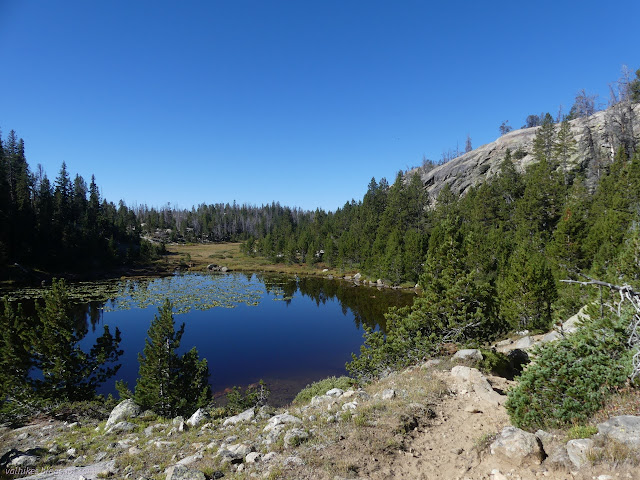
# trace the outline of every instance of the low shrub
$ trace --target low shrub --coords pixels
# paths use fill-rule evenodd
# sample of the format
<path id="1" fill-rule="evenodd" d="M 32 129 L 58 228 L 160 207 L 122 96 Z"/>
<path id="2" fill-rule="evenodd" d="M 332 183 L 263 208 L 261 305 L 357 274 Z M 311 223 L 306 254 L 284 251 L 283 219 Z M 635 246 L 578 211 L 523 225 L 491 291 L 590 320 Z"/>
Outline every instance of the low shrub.
<path id="1" fill-rule="evenodd" d="M 486 374 L 491 374 L 503 377 L 510 377 L 512 374 L 512 367 L 509 358 L 503 353 L 492 350 L 480 349 L 483 359 L 479 364 L 479 369 Z"/>
<path id="2" fill-rule="evenodd" d="M 602 407 L 607 397 L 617 388 L 624 384 L 631 370 L 631 356 L 627 345 L 626 318 L 611 314 L 599 319 L 592 315 L 593 320 L 568 337 L 546 345 L 534 351 L 534 361 L 525 370 L 515 388 L 510 391 L 505 405 L 514 425 L 524 429 L 553 428 L 584 422 Z"/>

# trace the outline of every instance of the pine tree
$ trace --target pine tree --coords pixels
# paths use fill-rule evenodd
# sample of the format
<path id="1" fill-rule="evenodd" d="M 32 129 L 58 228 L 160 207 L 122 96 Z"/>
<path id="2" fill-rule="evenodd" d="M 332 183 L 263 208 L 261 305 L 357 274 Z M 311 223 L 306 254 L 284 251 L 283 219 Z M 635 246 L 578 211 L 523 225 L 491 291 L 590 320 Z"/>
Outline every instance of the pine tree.
<path id="1" fill-rule="evenodd" d="M 199 407 L 203 406 L 210 397 L 210 388 L 208 382 L 209 373 L 206 359 L 199 360 L 197 350 L 194 348 L 182 356 L 177 353 L 185 327 L 184 323 L 176 330 L 172 311 L 173 307 L 171 301 L 167 299 L 154 318 L 149 329 L 143 353 L 138 355 L 139 365 L 139 376 L 135 389 L 134 398 L 136 402 L 162 416 L 169 417 L 179 414 L 190 414 Z"/>
<path id="2" fill-rule="evenodd" d="M 577 143 L 573 136 L 568 120 L 564 119 L 561 124 L 553 148 L 553 153 L 556 160 L 560 165 L 564 174 L 564 179 L 565 185 L 568 184 L 568 163 L 571 158 L 577 151 L 576 145 Z"/>
<path id="3" fill-rule="evenodd" d="M 109 327 L 105 325 L 103 334 L 87 353 L 79 345 L 87 331 L 78 329 L 74 320 L 71 301 L 64 280 L 53 280 L 51 290 L 45 294 L 43 303 L 36 306 L 38 324 L 30 334 L 35 368 L 42 373 L 42 379 L 33 380 L 39 395 L 48 399 L 85 400 L 93 398 L 97 387 L 117 372 L 120 366 L 116 363 L 122 352 L 119 348 L 121 339 L 120 332 L 116 327 L 114 336 L 110 332 Z"/>
<path id="4" fill-rule="evenodd" d="M 522 239 L 510 258 L 508 270 L 498 283 L 501 315 L 514 329 L 547 329 L 551 323 L 551 309 L 553 301 L 558 297 L 552 272 L 544 256 L 540 251 L 540 245 L 538 240 Z"/>
<path id="5" fill-rule="evenodd" d="M 541 125 L 536 132 L 536 135 L 533 142 L 533 154 L 535 159 L 539 162 L 545 160 L 551 164 L 553 164 L 555 129 L 553 119 L 548 112 L 545 116 Z"/>

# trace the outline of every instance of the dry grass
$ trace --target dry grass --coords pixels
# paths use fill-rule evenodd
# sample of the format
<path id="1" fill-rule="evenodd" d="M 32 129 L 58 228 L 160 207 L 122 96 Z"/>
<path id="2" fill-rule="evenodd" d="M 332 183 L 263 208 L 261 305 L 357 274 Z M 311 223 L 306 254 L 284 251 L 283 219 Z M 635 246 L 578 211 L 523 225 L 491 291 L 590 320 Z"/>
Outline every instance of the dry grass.
<path id="1" fill-rule="evenodd" d="M 208 244 L 170 244 L 166 247 L 169 254 L 165 259 L 170 268 L 175 268 L 185 261 L 187 254 L 191 257 L 190 270 L 194 271 L 203 270 L 210 264 L 215 264 L 227 267 L 231 270 L 239 271 L 284 273 L 306 275 L 328 275 L 341 276 L 347 274 L 354 275 L 356 271 L 346 272 L 336 269 L 331 269 L 325 263 L 318 263 L 313 265 L 297 264 L 273 263 L 264 257 L 254 257 L 241 252 L 239 243 L 210 243 Z M 326 268 L 330 269 L 326 273 L 322 270 Z"/>

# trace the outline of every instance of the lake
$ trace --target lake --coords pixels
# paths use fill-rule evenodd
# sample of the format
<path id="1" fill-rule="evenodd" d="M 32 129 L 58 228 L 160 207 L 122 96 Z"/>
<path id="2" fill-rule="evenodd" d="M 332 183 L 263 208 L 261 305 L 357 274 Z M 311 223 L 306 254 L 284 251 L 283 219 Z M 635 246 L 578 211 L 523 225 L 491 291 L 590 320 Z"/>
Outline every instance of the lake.
<path id="1" fill-rule="evenodd" d="M 116 376 L 101 387 L 100 393 L 115 393 L 115 381 L 122 378 L 133 388 L 138 372 L 137 354 L 143 350 L 147 331 L 158 308 L 168 296 L 174 303 L 176 329 L 183 321 L 186 325 L 180 348 L 181 354 L 196 345 L 201 358 L 207 358 L 211 375 L 210 382 L 215 395 L 219 395 L 232 386 L 237 385 L 245 387 L 262 379 L 271 387 L 270 404 L 281 405 L 292 400 L 296 393 L 309 383 L 328 376 L 345 374 L 345 363 L 350 360 L 352 352 L 358 352 L 363 340 L 363 325 L 385 330 L 384 314 L 390 306 L 409 305 L 415 296 L 413 292 L 354 285 L 346 281 L 312 277 L 299 278 L 270 274 L 246 274 L 242 273 L 210 274 L 185 273 L 168 277 L 138 280 L 123 280 L 109 285 L 111 300 L 83 302 L 78 305 L 78 328 L 88 331 L 81 345 L 87 351 L 103 331 L 103 326 L 118 327 L 122 333 L 122 366 Z M 84 291 L 91 290 L 92 284 L 83 284 Z"/>

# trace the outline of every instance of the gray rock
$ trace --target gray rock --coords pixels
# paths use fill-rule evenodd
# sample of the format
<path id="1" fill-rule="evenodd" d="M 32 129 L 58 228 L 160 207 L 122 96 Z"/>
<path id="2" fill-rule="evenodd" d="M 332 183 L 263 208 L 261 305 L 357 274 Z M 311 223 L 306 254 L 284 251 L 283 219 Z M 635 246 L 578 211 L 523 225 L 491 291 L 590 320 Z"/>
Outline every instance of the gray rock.
<path id="1" fill-rule="evenodd" d="M 203 423 L 207 420 L 207 415 L 205 411 L 201 408 L 200 408 L 194 412 L 192 416 L 185 423 L 191 427 L 195 427 Z"/>
<path id="2" fill-rule="evenodd" d="M 276 426 L 282 424 L 292 424 L 301 425 L 303 421 L 299 418 L 294 416 L 287 413 L 277 415 L 271 418 L 267 424 L 264 428 L 263 432 L 268 432 Z"/>
<path id="3" fill-rule="evenodd" d="M 115 468 L 115 461 L 101 462 L 81 467 L 72 467 L 56 470 L 52 470 L 42 473 L 25 477 L 21 477 L 24 479 L 33 480 L 77 480 L 81 477 L 88 479 L 97 479 L 101 475 L 106 477 L 112 475 Z"/>
<path id="4" fill-rule="evenodd" d="M 464 366 L 456 366 L 451 371 L 452 376 L 469 383 L 469 387 L 473 390 L 478 398 L 490 404 L 495 406 L 503 404 L 506 400 L 506 396 L 501 395 L 493 390 L 493 389 L 484 375 L 477 369 Z"/>
<path id="5" fill-rule="evenodd" d="M 613 439 L 631 448 L 640 448 L 640 416 L 623 415 L 621 416 L 613 417 L 606 421 L 597 425 L 598 431 L 598 435 Z"/>
<path id="6" fill-rule="evenodd" d="M 281 435 L 285 428 L 285 424 L 277 424 L 273 428 L 269 430 L 264 441 L 264 444 L 269 445 L 276 443 Z"/>
<path id="7" fill-rule="evenodd" d="M 379 287 L 380 286 L 384 285 L 383 280 L 381 279 L 377 279 L 376 283 Z"/>
<path id="8" fill-rule="evenodd" d="M 135 403 L 132 399 L 127 399 L 120 403 L 112 410 L 105 426 L 105 430 L 107 430 L 113 425 L 126 419 L 138 416 L 141 412 L 141 407 Z"/>
<path id="9" fill-rule="evenodd" d="M 276 452 L 269 452 L 262 457 L 262 461 L 265 463 L 268 463 L 276 459 L 277 459 L 278 455 Z"/>
<path id="10" fill-rule="evenodd" d="M 356 273 L 353 278 L 354 280 L 359 281 L 362 277 L 363 276 L 359 273 Z"/>
<path id="11" fill-rule="evenodd" d="M 558 340 L 558 339 L 562 338 L 562 336 L 559 332 L 555 331 L 552 331 L 544 335 L 540 341 L 542 343 L 547 343 Z"/>
<path id="12" fill-rule="evenodd" d="M 246 456 L 245 461 L 247 464 L 251 464 L 258 463 L 262 457 L 260 453 L 256 452 L 251 452 Z"/>
<path id="13" fill-rule="evenodd" d="M 120 433 L 129 432 L 133 431 L 136 427 L 136 425 L 130 422 L 125 421 L 121 421 L 109 427 L 105 432 L 106 434 L 115 433 Z"/>
<path id="14" fill-rule="evenodd" d="M 549 451 L 545 450 L 548 456 L 545 460 L 545 465 L 546 465 L 556 470 L 563 470 L 567 471 L 572 470 L 574 466 L 569 457 L 567 453 L 566 445 L 559 445 Z"/>
<path id="15" fill-rule="evenodd" d="M 220 458 L 222 463 L 240 463 L 244 460 L 245 456 L 252 452 L 253 448 L 247 445 L 243 444 L 235 444 L 221 447 L 218 451 L 216 457 Z"/>
<path id="16" fill-rule="evenodd" d="M 32 467 L 36 465 L 39 457 L 35 455 L 24 454 L 17 456 L 10 461 L 8 465 L 11 467 Z"/>
<path id="17" fill-rule="evenodd" d="M 535 432 L 535 436 L 537 437 L 541 444 L 545 452 L 549 451 L 554 438 L 552 434 L 547 432 L 543 430 L 538 430 Z"/>
<path id="18" fill-rule="evenodd" d="M 578 328 L 584 321 L 589 319 L 589 316 L 585 313 L 586 305 L 580 309 L 580 311 L 571 317 L 562 324 L 562 331 L 565 333 L 574 333 Z"/>
<path id="19" fill-rule="evenodd" d="M 147 436 L 151 436 L 157 430 L 162 430 L 167 428 L 169 424 L 165 424 L 159 423 L 161 424 L 154 424 L 149 426 L 144 429 L 144 434 Z"/>
<path id="20" fill-rule="evenodd" d="M 237 425 L 239 423 L 246 422 L 252 420 L 255 416 L 255 408 L 251 408 L 237 415 L 228 418 L 223 422 L 223 426 L 233 425 Z"/>
<path id="21" fill-rule="evenodd" d="M 356 410 L 358 405 L 357 402 L 353 401 L 354 402 L 348 402 L 342 405 L 342 407 L 341 407 L 343 411 L 347 411 L 352 410 L 350 411 Z"/>
<path id="22" fill-rule="evenodd" d="M 578 469 L 589 462 L 587 456 L 590 451 L 594 448 L 594 441 L 591 439 L 574 439 L 567 442 L 566 449 L 569 458 L 573 465 Z"/>
<path id="23" fill-rule="evenodd" d="M 440 364 L 442 360 L 438 359 L 429 359 L 421 365 L 421 368 L 424 369 L 429 369 L 434 367 Z"/>
<path id="24" fill-rule="evenodd" d="M 524 336 L 526 337 L 523 337 L 518 340 L 512 345 L 513 349 L 518 349 L 525 350 L 531 348 L 534 344 L 534 343 L 533 339 L 529 336 Z"/>
<path id="25" fill-rule="evenodd" d="M 478 362 L 483 360 L 483 357 L 480 351 L 476 349 L 463 349 L 458 351 L 453 355 L 452 359 L 453 361 L 470 362 Z"/>
<path id="26" fill-rule="evenodd" d="M 284 464 L 286 466 L 301 466 L 305 465 L 304 461 L 299 457 L 295 456 L 290 456 L 285 459 Z"/>
<path id="27" fill-rule="evenodd" d="M 206 480 L 205 474 L 197 470 L 192 470 L 185 466 L 181 465 L 174 465 L 176 466 L 169 467 L 166 471 L 166 480 Z"/>
<path id="28" fill-rule="evenodd" d="M 327 391 L 325 395 L 336 398 L 341 396 L 344 392 L 342 389 L 336 388 L 334 388 Z"/>
<path id="29" fill-rule="evenodd" d="M 335 400 L 334 398 L 327 395 L 320 395 L 312 397 L 311 402 L 311 406 L 318 406 L 329 402 Z"/>
<path id="30" fill-rule="evenodd" d="M 382 392 L 381 396 L 382 400 L 390 400 L 396 397 L 396 393 L 395 390 L 391 389 L 386 389 Z"/>
<path id="31" fill-rule="evenodd" d="M 293 446 L 297 446 L 301 443 L 307 440 L 309 436 L 308 432 L 298 428 L 293 428 L 286 433 L 284 439 L 284 444 L 289 447 Z"/>
<path id="32" fill-rule="evenodd" d="M 490 447 L 491 454 L 496 455 L 515 466 L 519 466 L 527 464 L 541 464 L 543 457 L 543 452 L 536 436 L 532 434 L 515 427 L 505 427 Z"/>
<path id="33" fill-rule="evenodd" d="M 203 458 L 203 454 L 200 452 L 198 452 L 194 454 L 186 457 L 177 462 L 176 466 L 177 465 L 187 466 Z"/>

